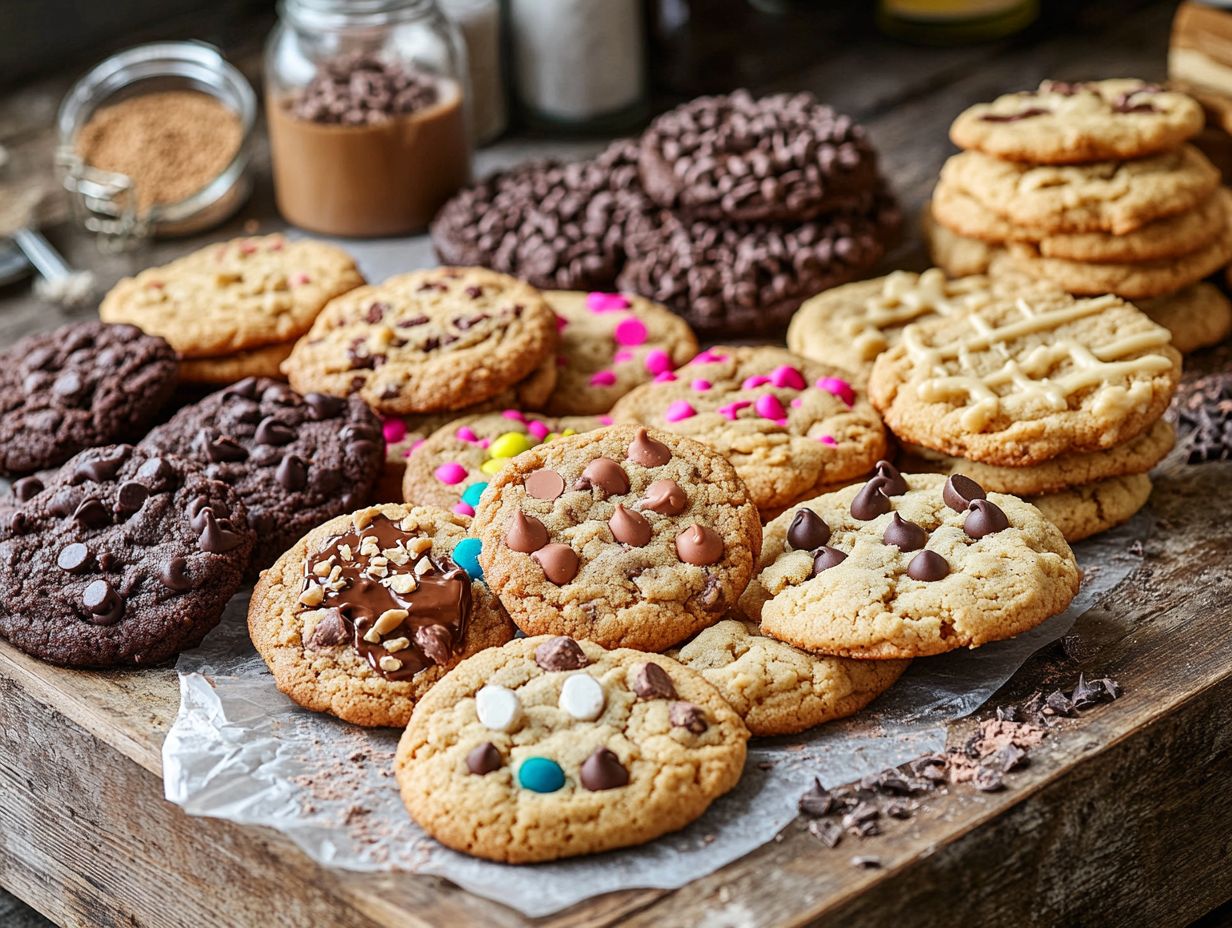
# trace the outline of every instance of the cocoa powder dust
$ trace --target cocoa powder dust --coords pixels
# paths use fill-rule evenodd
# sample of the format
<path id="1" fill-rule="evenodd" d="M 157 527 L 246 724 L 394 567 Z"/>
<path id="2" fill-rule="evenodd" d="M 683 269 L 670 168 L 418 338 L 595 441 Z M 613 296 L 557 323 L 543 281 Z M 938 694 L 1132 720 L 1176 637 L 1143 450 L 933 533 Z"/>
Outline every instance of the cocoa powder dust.
<path id="1" fill-rule="evenodd" d="M 123 174 L 133 179 L 138 209 L 144 211 L 154 204 L 173 204 L 199 191 L 224 170 L 241 147 L 243 129 L 239 116 L 213 96 L 193 91 L 162 91 L 133 97 L 97 110 L 79 133 L 76 140 L 77 153 L 88 166 Z"/>

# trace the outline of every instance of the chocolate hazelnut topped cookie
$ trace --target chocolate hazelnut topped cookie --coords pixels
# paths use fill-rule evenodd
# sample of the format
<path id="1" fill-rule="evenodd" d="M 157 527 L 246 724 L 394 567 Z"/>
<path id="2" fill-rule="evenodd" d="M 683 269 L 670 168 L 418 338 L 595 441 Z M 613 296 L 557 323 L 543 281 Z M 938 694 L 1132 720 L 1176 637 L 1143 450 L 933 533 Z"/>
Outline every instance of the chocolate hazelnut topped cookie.
<path id="1" fill-rule="evenodd" d="M 378 418 L 356 397 L 342 398 L 317 393 L 301 396 L 284 383 L 252 377 L 180 410 L 169 422 L 153 430 L 141 443 L 144 447 L 197 460 L 207 475 L 233 487 L 245 504 L 249 522 L 258 536 L 251 567 L 252 574 L 269 565 L 309 528 L 366 504 L 384 461 L 384 443 Z"/>
<path id="2" fill-rule="evenodd" d="M 254 592 L 248 615 L 251 638 L 274 675 L 279 689 L 303 706 L 365 726 L 400 726 L 406 724 L 415 702 L 461 658 L 509 640 L 514 630 L 495 598 L 467 572 L 465 520 L 434 509 L 387 504 L 336 518 L 306 534 L 263 575 Z"/>
<path id="3" fill-rule="evenodd" d="M 134 326 L 84 322 L 25 337 L 0 354 L 0 475 L 20 475 L 60 465 L 81 450 L 137 436 L 167 401 L 175 387 L 178 366 L 174 350 L 162 338 L 146 335 Z"/>
<path id="4" fill-rule="evenodd" d="M 241 502 L 230 487 L 205 475 L 194 462 L 124 445 L 86 450 L 68 462 L 42 486 L 23 484 L 17 494 L 20 501 L 0 529 L 0 635 L 18 648 L 41 659 L 66 666 L 102 668 L 156 664 L 198 644 L 218 622 L 225 605 L 240 585 L 255 540 Z"/>
<path id="5" fill-rule="evenodd" d="M 761 542 L 757 511 L 736 472 L 721 455 L 688 438 L 628 425 L 610 427 L 547 442 L 514 458 L 492 479 L 479 501 L 471 532 L 482 542 L 479 557 L 487 582 L 526 634 L 567 634 L 604 644 L 661 650 L 718 620 L 743 591 Z"/>
<path id="6" fill-rule="evenodd" d="M 557 340 L 556 317 L 537 290 L 513 278 L 484 269 L 443 267 L 394 277 L 380 285 L 360 288 L 330 303 L 284 365 L 293 387 L 302 392 L 320 392 L 340 396 L 358 395 L 372 408 L 387 415 L 460 409 L 483 401 L 524 379 L 554 355 Z"/>

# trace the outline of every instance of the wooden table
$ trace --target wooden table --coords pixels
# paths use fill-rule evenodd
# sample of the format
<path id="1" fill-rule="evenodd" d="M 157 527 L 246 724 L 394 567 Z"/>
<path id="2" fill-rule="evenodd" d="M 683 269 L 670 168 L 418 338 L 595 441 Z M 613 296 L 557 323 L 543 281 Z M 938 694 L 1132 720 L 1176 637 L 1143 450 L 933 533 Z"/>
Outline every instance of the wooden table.
<path id="1" fill-rule="evenodd" d="M 1232 465 L 1206 465 L 1158 482 L 1152 504 L 1159 521 L 1140 568 L 1078 622 L 1069 649 L 1052 648 L 1030 660 L 997 700 L 1019 699 L 1047 681 L 1073 680 L 1079 671 L 1118 678 L 1124 698 L 1067 722 L 1032 755 L 1032 762 L 1003 793 L 980 793 L 961 785 L 933 798 L 908 822 L 890 822 L 881 838 L 828 850 L 796 821 L 774 842 L 677 892 L 637 891 L 611 894 L 541 921 L 551 926 L 828 925 L 967 925 L 1182 925 L 1232 897 L 1232 635 L 1228 634 L 1232 581 Z M 86 673 L 51 669 L 0 644 L 0 884 L 60 924 L 169 926 L 258 925 L 523 925 L 527 919 L 432 877 L 363 875 L 319 868 L 277 833 L 188 816 L 162 799 L 160 744 L 178 706 L 177 676 L 169 667 L 134 673 Z M 1071 13 L 1065 33 L 986 47 L 944 50 L 894 47 L 861 28 L 819 53 L 817 66 L 783 86 L 810 88 L 868 124 L 893 182 L 910 209 L 921 204 L 948 149 L 944 128 L 964 104 L 1040 80 L 1128 74 L 1160 78 L 1172 4 L 1106 0 Z M 50 112 L 69 77 L 19 90 L 0 102 L 0 139 L 25 163 L 47 145 Z M 0 293 L 0 342 L 58 321 L 20 287 Z M 127 270 L 133 259 L 99 257 L 83 236 L 60 222 L 50 232 L 74 262 L 95 268 L 106 284 Z M 533 151 L 586 151 L 594 144 L 513 138 L 484 153 L 481 164 L 507 163 Z M 224 237 L 253 222 L 263 229 L 279 228 L 265 184 L 239 218 L 210 237 Z M 200 242 L 158 243 L 139 262 L 158 262 Z M 881 869 L 856 869 L 848 862 L 854 853 L 876 854 Z M 408 264 L 429 259 L 425 243 L 407 242 Z M 899 263 L 921 262 L 914 245 L 896 257 Z M 251 64 L 254 46 L 239 44 L 235 56 Z M 1208 369 L 1223 359 L 1210 353 L 1194 363 Z"/>

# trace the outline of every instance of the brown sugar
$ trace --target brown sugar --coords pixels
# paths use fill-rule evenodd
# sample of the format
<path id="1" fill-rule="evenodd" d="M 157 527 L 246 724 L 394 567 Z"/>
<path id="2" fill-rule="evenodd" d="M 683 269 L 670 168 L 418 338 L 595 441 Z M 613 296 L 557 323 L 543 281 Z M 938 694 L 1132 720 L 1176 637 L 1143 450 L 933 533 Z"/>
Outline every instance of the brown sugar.
<path id="1" fill-rule="evenodd" d="M 177 203 L 197 192 L 222 172 L 240 149 L 243 133 L 240 117 L 215 97 L 192 91 L 159 91 L 133 97 L 97 110 L 75 139 L 78 155 L 89 166 L 126 175 L 133 180 L 138 209 L 143 212 L 153 205 Z"/>

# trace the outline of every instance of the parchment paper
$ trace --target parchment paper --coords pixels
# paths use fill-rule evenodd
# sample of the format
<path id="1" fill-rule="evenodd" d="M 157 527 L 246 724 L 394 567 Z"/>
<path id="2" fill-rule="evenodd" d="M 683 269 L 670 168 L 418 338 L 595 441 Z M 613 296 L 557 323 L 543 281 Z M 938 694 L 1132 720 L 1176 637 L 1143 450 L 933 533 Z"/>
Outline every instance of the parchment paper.
<path id="1" fill-rule="evenodd" d="M 221 627 L 199 648 L 180 657 L 181 707 L 163 747 L 166 797 L 194 814 L 271 827 L 285 833 L 319 864 L 362 871 L 399 869 L 442 876 L 474 893 L 506 904 L 529 916 L 544 916 L 606 892 L 632 888 L 676 888 L 713 871 L 765 844 L 797 815 L 797 798 L 816 775 L 828 786 L 840 785 L 944 747 L 947 723 L 973 712 L 996 692 L 1035 651 L 1058 638 L 1140 562 L 1133 543 L 1147 537 L 1153 520 L 1145 510 L 1126 525 L 1073 547 L 1084 572 L 1084 586 L 1069 609 L 1025 635 L 978 649 L 916 661 L 895 687 L 858 716 L 796 736 L 752 742 L 742 782 L 689 828 L 640 847 L 557 863 L 515 867 L 472 859 L 439 846 L 407 818 L 391 774 L 398 732 L 365 730 L 298 708 L 282 695 L 246 637 L 246 596 L 232 600 Z"/>

